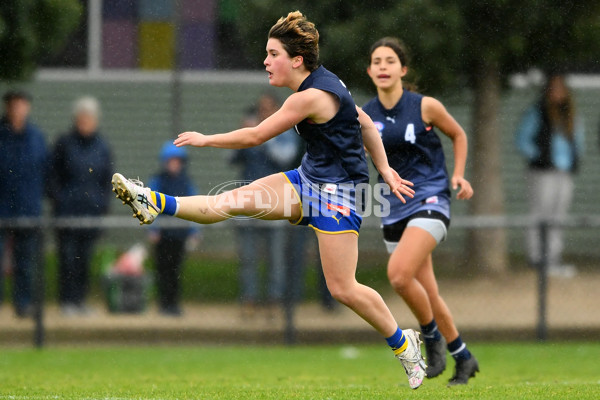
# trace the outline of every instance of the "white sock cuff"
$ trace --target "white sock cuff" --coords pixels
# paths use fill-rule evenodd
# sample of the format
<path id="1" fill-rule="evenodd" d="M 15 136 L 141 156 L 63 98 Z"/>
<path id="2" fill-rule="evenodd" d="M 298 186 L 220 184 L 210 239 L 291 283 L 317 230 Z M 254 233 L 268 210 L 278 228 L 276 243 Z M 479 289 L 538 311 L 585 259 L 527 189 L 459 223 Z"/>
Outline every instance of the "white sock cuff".
<path id="1" fill-rule="evenodd" d="M 449 353 L 453 356 L 456 355 L 466 348 L 466 343 L 463 343 L 458 349 L 453 352 Z"/>
<path id="2" fill-rule="evenodd" d="M 427 338 L 431 338 L 435 337 L 435 332 L 439 331 L 438 330 L 438 327 L 436 326 L 430 333 L 426 335 L 427 334 L 423 334 L 423 337 Z"/>
<path id="3" fill-rule="evenodd" d="M 174 216 L 178 216 L 177 215 L 179 211 L 180 205 L 179 199 L 178 197 L 174 197 L 176 202 L 176 207 L 175 211 Z"/>

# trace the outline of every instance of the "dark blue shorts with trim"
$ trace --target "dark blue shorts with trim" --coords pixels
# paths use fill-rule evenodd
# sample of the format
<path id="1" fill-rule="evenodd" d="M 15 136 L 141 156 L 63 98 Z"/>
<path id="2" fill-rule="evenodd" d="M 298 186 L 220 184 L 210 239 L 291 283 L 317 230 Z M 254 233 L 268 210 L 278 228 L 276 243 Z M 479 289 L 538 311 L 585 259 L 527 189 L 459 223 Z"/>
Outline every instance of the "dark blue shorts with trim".
<path id="1" fill-rule="evenodd" d="M 348 196 L 350 196 L 351 203 L 354 204 L 354 192 L 349 190 L 347 184 L 340 185 L 344 190 L 338 190 L 337 185 L 331 184 L 319 184 L 310 182 L 297 170 L 291 170 L 282 173 L 292 185 L 295 193 L 301 205 L 302 210 L 302 214 L 299 220 L 290 222 L 299 225 L 307 225 L 320 232 L 332 234 L 346 233 L 350 232 L 358 235 L 362 221 L 362 217 L 356 213 L 352 207 L 345 205 L 344 198 L 348 201 Z"/>

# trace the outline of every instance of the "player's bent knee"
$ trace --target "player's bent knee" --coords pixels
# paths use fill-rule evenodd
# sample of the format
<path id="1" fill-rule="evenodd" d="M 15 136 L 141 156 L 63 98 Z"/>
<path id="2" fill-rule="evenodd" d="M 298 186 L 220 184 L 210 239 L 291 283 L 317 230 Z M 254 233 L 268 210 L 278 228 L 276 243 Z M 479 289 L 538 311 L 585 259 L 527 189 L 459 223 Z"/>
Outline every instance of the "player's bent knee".
<path id="1" fill-rule="evenodd" d="M 333 284 L 328 283 L 327 286 L 330 293 L 332 297 L 342 304 L 347 305 L 351 304 L 354 296 L 354 292 L 350 286 L 346 285 L 333 283 Z"/>
<path id="2" fill-rule="evenodd" d="M 392 287 L 397 293 L 401 293 L 406 290 L 412 279 L 411 277 L 408 277 L 398 271 L 394 271 L 388 270 L 388 279 Z"/>

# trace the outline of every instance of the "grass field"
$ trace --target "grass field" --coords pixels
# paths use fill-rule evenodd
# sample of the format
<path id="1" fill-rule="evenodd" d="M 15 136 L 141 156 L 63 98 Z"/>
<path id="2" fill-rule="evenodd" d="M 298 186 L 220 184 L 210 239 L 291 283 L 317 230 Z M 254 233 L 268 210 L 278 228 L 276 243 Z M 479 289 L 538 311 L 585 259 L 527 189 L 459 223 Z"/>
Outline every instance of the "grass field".
<path id="1" fill-rule="evenodd" d="M 479 359 L 481 372 L 468 386 L 449 388 L 445 386 L 453 371 L 453 361 L 449 360 L 449 368 L 438 378 L 425 381 L 422 387 L 415 391 L 410 390 L 402 368 L 384 346 L 262 347 L 224 347 L 88 348 L 35 350 L 31 349 L 0 349 L 0 399 L 28 400 L 33 399 L 274 399 L 459 399 L 600 399 L 600 343 L 494 344 L 475 343 L 471 347 Z"/>

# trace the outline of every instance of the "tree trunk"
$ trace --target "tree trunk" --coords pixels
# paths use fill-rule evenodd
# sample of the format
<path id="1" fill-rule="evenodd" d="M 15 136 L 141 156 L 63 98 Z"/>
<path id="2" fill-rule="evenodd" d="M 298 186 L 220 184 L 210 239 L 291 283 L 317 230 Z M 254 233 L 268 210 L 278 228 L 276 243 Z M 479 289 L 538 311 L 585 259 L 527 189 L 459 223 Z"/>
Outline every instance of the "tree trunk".
<path id="1" fill-rule="evenodd" d="M 502 215 L 504 211 L 504 195 L 501 171 L 502 166 L 501 157 L 501 140 L 498 120 L 501 90 L 500 85 L 500 76 L 497 65 L 483 63 L 474 81 L 473 134 L 469 154 L 472 160 L 472 173 L 471 180 L 474 190 L 474 195 L 470 203 L 472 215 Z M 469 269 L 475 273 L 501 273 L 506 271 L 508 265 L 506 229 L 502 228 L 483 228 L 470 230 L 467 253 Z"/>

